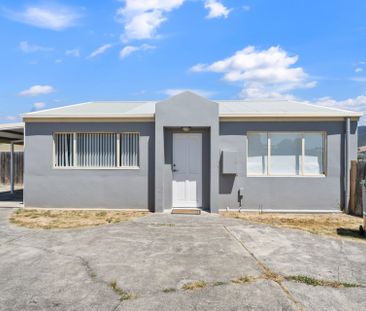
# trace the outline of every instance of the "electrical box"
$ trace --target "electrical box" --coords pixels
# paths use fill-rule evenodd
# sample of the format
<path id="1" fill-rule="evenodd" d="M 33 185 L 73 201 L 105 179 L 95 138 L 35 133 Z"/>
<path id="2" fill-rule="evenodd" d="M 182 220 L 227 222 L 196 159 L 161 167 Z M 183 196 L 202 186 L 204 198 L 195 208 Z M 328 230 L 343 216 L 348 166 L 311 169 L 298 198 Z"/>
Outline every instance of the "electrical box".
<path id="1" fill-rule="evenodd" d="M 231 174 L 236 175 L 238 170 L 237 168 L 238 164 L 238 153 L 235 151 L 231 151 L 223 150 L 222 153 L 222 174 Z"/>

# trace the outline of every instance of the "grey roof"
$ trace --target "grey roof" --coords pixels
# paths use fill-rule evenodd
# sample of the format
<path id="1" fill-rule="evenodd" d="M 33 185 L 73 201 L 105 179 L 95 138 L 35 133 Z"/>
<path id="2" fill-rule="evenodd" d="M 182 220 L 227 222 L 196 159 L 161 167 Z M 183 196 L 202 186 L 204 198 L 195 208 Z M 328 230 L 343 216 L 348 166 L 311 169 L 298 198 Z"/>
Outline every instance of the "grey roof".
<path id="1" fill-rule="evenodd" d="M 222 117 L 361 117 L 362 113 L 320 106 L 303 102 L 288 100 L 277 100 L 259 99 L 257 100 L 211 100 L 219 104 L 219 116 Z M 25 118 L 132 118 L 137 118 L 154 117 L 155 111 L 155 106 L 158 101 L 100 101 L 96 102 L 90 102 L 57 108 L 28 113 L 22 116 Z M 175 96 L 182 96 L 182 94 Z"/>

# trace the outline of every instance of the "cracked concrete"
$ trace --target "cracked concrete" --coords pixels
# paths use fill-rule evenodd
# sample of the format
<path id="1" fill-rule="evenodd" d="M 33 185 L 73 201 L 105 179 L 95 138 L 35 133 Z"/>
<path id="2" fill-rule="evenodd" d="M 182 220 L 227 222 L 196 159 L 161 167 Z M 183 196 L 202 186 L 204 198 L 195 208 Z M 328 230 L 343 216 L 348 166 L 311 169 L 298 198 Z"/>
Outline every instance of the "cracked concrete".
<path id="1" fill-rule="evenodd" d="M 276 282 L 261 278 L 265 269 L 285 276 L 302 274 L 318 278 L 366 285 L 366 244 L 321 237 L 303 232 L 247 223 L 240 220 L 223 218 L 217 215 L 188 216 L 182 215 L 154 214 L 128 222 L 91 228 L 64 230 L 37 230 L 20 228 L 9 224 L 7 220 L 11 210 L 0 209 L 0 310 L 241 310 L 245 309 L 268 310 L 314 310 L 321 305 L 321 309 L 342 310 L 360 310 L 365 306 L 366 288 L 337 289 L 311 286 L 289 282 Z M 120 288 L 136 295 L 136 299 L 121 302 L 119 297 L 108 285 L 115 280 Z M 211 284 L 205 288 L 191 291 L 182 291 L 182 283 L 201 280 Z M 232 284 L 230 280 L 241 276 L 249 276 L 257 279 L 247 284 Z M 168 287 L 176 290 L 168 293 L 162 291 Z M 217 281 L 226 283 L 219 286 L 212 286 Z"/>

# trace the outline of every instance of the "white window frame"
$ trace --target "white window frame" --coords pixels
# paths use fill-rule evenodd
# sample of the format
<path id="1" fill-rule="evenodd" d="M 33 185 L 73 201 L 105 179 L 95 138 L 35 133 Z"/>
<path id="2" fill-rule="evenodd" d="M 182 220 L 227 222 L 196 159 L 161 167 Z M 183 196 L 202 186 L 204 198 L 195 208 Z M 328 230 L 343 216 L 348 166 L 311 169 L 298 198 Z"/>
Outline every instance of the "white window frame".
<path id="1" fill-rule="evenodd" d="M 327 177 L 327 131 L 248 131 L 246 137 L 246 172 L 247 177 L 293 177 L 297 178 L 308 177 Z M 271 143 L 270 134 L 282 134 L 280 133 L 291 134 L 301 134 L 301 161 L 300 174 L 296 175 L 272 174 L 270 172 L 271 160 L 270 162 L 271 154 Z M 265 174 L 252 174 L 248 172 L 248 161 L 249 149 L 248 136 L 251 134 L 266 134 L 267 138 L 267 168 Z M 323 174 L 310 174 L 308 173 L 304 174 L 304 167 L 305 145 L 305 140 L 303 136 L 307 134 L 321 134 L 323 139 L 322 161 L 323 161 Z"/>
<path id="2" fill-rule="evenodd" d="M 121 152 L 120 154 L 121 148 L 120 144 L 121 142 L 121 135 L 129 133 L 130 134 L 138 134 L 138 141 L 140 145 L 140 132 L 135 131 L 111 132 L 86 132 L 55 132 L 52 134 L 53 140 L 52 157 L 53 169 L 60 170 L 70 169 L 87 170 L 140 170 L 140 161 L 141 157 L 140 156 L 141 147 L 139 144 L 138 161 L 138 166 L 122 166 L 121 163 Z M 77 161 L 77 152 L 76 154 L 77 146 L 77 134 L 116 134 L 117 139 L 116 146 L 117 166 L 113 167 L 108 167 L 90 166 L 86 167 L 78 166 Z M 73 134 L 73 148 L 74 166 L 56 166 L 56 134 Z"/>

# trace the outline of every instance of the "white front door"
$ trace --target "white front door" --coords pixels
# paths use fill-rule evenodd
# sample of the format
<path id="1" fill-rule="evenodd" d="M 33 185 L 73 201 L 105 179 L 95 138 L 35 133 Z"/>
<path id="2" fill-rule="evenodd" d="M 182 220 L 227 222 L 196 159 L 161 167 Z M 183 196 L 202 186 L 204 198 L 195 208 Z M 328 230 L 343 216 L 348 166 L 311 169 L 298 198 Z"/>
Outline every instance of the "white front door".
<path id="1" fill-rule="evenodd" d="M 173 183 L 172 187 L 173 191 L 173 207 L 202 207 L 202 133 L 173 133 Z"/>

